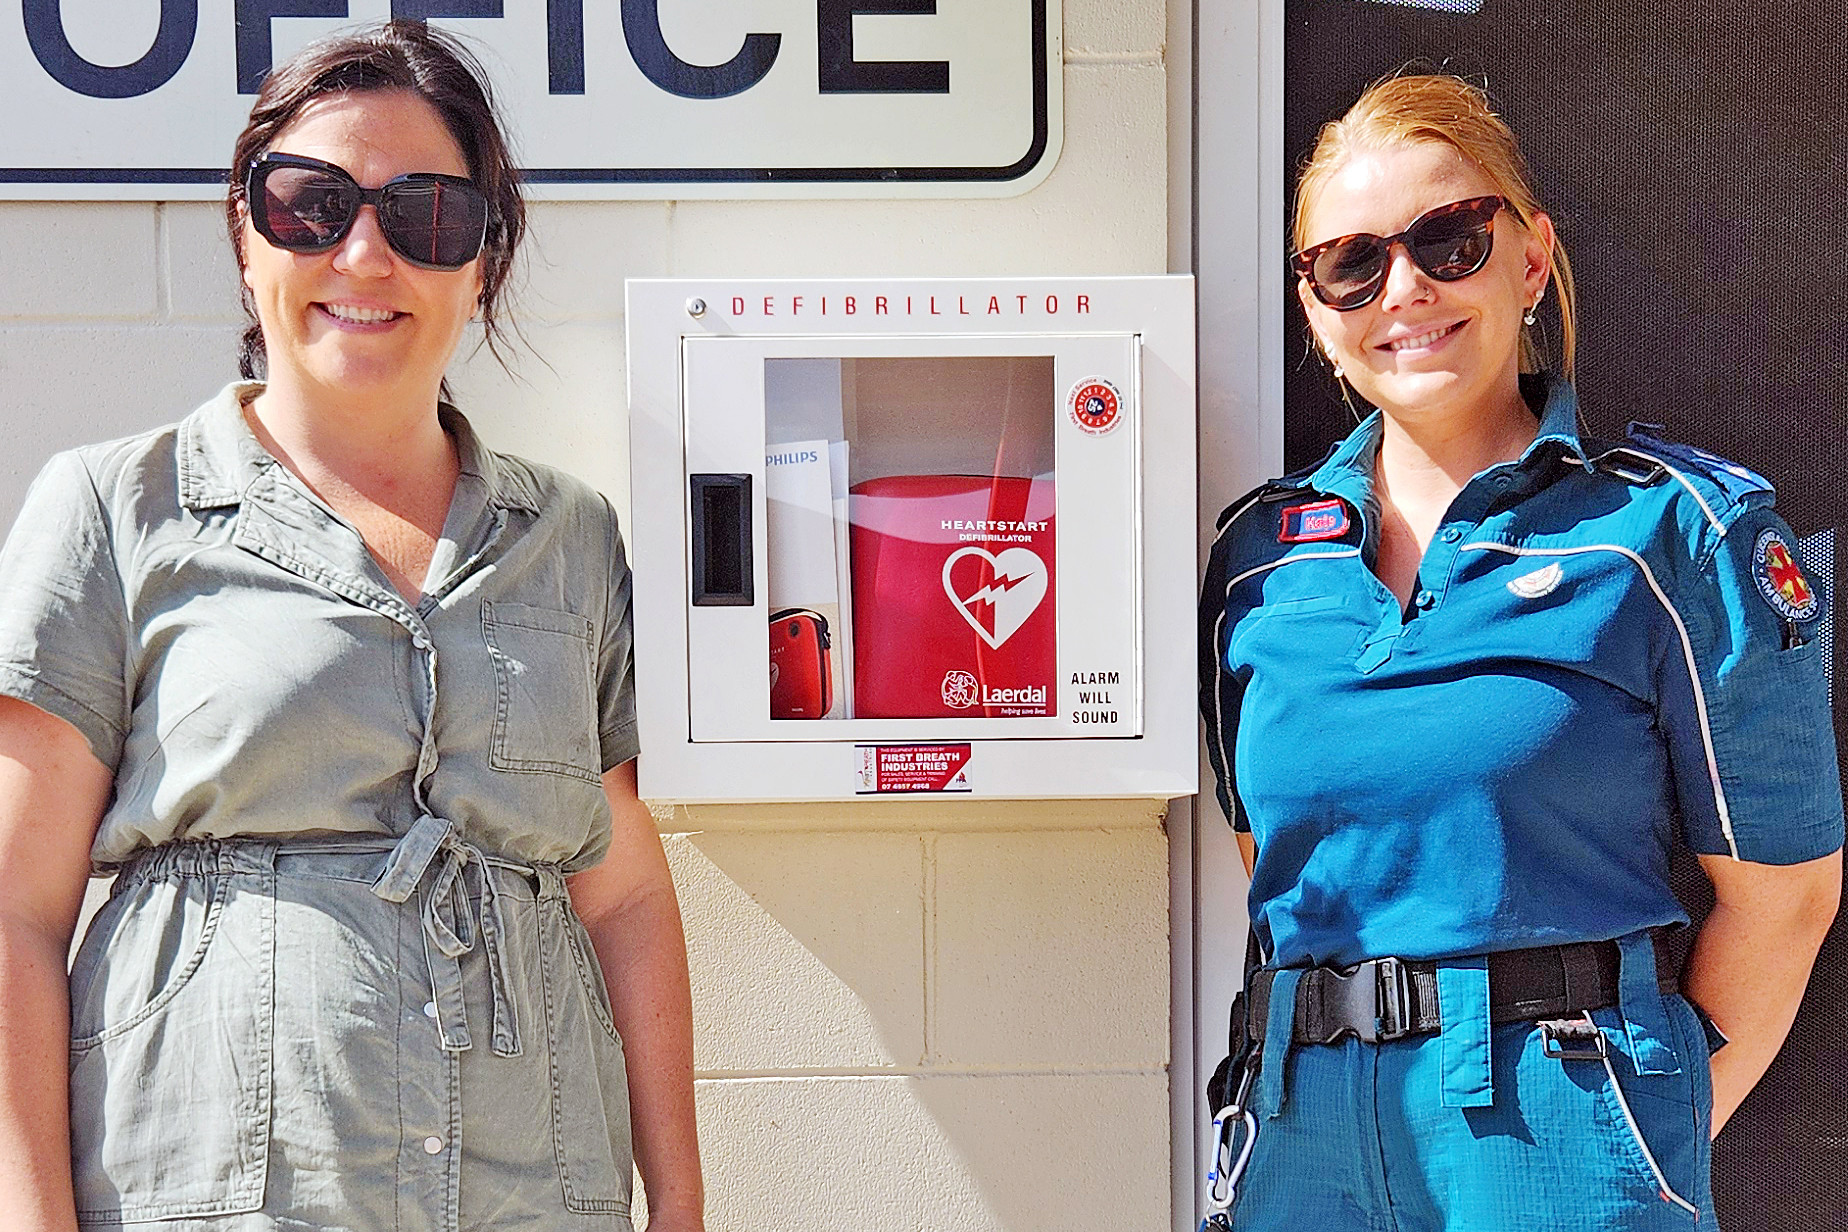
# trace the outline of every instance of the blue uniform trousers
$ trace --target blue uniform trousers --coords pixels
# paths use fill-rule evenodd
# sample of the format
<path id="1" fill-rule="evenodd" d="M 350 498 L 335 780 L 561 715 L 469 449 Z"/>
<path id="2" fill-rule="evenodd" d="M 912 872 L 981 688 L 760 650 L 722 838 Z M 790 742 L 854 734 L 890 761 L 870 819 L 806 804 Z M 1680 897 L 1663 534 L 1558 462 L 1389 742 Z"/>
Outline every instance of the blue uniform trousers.
<path id="1" fill-rule="evenodd" d="M 1663 998 L 1676 1073 L 1638 1075 L 1622 1015 L 1613 1007 L 1592 1012 L 1607 1041 L 1608 1060 L 1559 1060 L 1544 1055 L 1541 1031 L 1533 1022 L 1492 1027 L 1484 1077 L 1492 1081 L 1492 1102 L 1472 1107 L 1449 1106 L 1444 1092 L 1457 1073 L 1456 1043 L 1446 1059 L 1444 1036 L 1423 1036 L 1370 1045 L 1348 1037 L 1333 1045 L 1296 1045 L 1283 1060 L 1282 1081 L 1259 1079 L 1249 1101 L 1260 1128 L 1233 1214 L 1233 1227 L 1242 1232 L 1651 1232 L 1716 1227 L 1710 1192 L 1709 1126 L 1711 1097 L 1707 1036 L 1696 1010 L 1681 996 Z"/>

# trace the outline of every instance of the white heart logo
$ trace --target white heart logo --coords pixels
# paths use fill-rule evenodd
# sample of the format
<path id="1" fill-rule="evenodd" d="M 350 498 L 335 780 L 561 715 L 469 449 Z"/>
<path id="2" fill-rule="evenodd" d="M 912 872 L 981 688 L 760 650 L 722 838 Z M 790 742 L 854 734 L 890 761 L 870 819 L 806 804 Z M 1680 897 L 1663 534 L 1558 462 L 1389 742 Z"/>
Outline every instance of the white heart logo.
<path id="1" fill-rule="evenodd" d="M 1009 547 L 997 555 L 978 547 L 965 547 L 949 555 L 942 570 L 943 589 L 962 616 L 990 648 L 999 649 L 1037 609 L 1048 589 L 1048 571 L 1044 562 L 1035 552 L 1023 547 Z M 959 562 L 971 557 L 986 563 L 987 568 L 973 567 L 962 570 L 962 591 L 952 573 Z"/>

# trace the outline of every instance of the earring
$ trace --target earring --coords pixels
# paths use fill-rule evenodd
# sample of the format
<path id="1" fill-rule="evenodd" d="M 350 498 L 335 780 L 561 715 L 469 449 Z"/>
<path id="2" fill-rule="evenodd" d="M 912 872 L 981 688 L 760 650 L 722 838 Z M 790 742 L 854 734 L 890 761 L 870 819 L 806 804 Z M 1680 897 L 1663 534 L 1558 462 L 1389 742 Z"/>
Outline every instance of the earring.
<path id="1" fill-rule="evenodd" d="M 1340 364 L 1329 350 L 1324 347 L 1322 352 L 1324 361 L 1329 365 L 1333 376 L 1338 382 L 1343 379 L 1344 372 Z"/>
<path id="2" fill-rule="evenodd" d="M 1537 304 L 1527 308 L 1523 318 L 1524 324 L 1528 326 L 1532 326 L 1536 324 L 1536 320 L 1535 311 Z"/>

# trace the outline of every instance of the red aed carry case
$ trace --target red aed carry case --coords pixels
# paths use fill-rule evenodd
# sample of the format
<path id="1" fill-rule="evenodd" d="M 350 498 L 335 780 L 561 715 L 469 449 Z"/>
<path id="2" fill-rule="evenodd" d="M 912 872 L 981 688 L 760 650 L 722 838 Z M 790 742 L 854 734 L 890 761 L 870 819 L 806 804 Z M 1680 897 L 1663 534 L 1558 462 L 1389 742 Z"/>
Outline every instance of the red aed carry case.
<path id="1" fill-rule="evenodd" d="M 832 674 L 829 657 L 830 637 L 826 618 L 812 610 L 791 608 L 773 613 L 770 619 L 770 711 L 773 719 L 820 719 L 832 708 Z"/>
<path id="2" fill-rule="evenodd" d="M 854 678 L 854 712 L 857 717 L 1031 717 L 1057 714 L 1054 521 L 1055 483 L 1049 478 L 922 475 L 879 478 L 855 485 L 850 492 Z"/>

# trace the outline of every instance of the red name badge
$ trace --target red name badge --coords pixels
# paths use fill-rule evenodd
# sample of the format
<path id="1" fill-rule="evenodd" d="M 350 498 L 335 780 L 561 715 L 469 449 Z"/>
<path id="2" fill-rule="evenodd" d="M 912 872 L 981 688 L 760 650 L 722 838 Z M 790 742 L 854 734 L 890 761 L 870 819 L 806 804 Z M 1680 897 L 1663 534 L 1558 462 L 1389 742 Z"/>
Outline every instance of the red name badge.
<path id="1" fill-rule="evenodd" d="M 1346 534 L 1351 525 L 1345 504 L 1339 498 L 1319 501 L 1282 508 L 1278 541 L 1282 543 L 1298 543 L 1336 539 Z"/>

